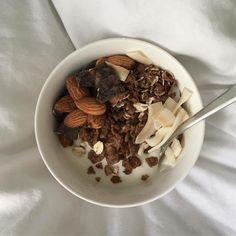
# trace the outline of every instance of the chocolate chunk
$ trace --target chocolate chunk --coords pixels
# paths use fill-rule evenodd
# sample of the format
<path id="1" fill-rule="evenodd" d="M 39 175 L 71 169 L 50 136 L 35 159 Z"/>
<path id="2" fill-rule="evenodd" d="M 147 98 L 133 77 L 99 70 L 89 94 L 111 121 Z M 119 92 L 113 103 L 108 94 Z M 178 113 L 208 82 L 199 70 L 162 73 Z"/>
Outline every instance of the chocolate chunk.
<path id="1" fill-rule="evenodd" d="M 128 160 L 133 169 L 141 165 L 141 160 L 136 156 L 132 156 L 128 158 Z"/>
<path id="2" fill-rule="evenodd" d="M 63 134 L 58 134 L 58 138 L 62 146 L 65 147 L 72 146 L 73 144 L 73 140 L 69 138 Z"/>
<path id="3" fill-rule="evenodd" d="M 122 182 L 121 178 L 118 176 L 112 176 L 110 180 L 111 180 L 111 182 L 115 184 L 118 183 Z"/>
<path id="4" fill-rule="evenodd" d="M 88 87 L 95 87 L 95 81 L 96 79 L 95 74 L 95 70 L 83 70 L 79 71 L 76 75 L 76 79 L 77 83 L 79 86 Z"/>
<path id="5" fill-rule="evenodd" d="M 101 163 L 99 163 L 95 165 L 98 169 L 103 169 L 103 164 Z"/>
<path id="6" fill-rule="evenodd" d="M 156 157 L 149 157 L 145 158 L 145 159 L 147 163 L 150 167 L 156 166 L 158 163 L 158 158 Z"/>
<path id="7" fill-rule="evenodd" d="M 142 181 L 146 181 L 149 177 L 149 175 L 145 174 L 146 175 L 142 175 L 141 178 Z"/>
<path id="8" fill-rule="evenodd" d="M 90 166 L 87 171 L 87 174 L 95 174 L 95 171 L 93 167 L 91 166 Z"/>
<path id="9" fill-rule="evenodd" d="M 99 177 L 97 177 L 94 179 L 98 182 L 102 181 L 101 180 L 101 178 Z"/>
<path id="10" fill-rule="evenodd" d="M 104 158 L 104 156 L 100 154 L 101 155 L 97 155 L 93 150 L 90 150 L 88 154 L 88 159 L 94 164 L 103 160 Z"/>

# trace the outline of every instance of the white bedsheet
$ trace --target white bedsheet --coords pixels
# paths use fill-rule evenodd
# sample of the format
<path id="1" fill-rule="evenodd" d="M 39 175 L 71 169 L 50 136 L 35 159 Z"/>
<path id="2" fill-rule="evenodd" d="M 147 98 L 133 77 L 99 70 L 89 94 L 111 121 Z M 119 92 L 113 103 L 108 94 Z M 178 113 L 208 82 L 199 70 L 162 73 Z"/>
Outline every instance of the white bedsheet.
<path id="1" fill-rule="evenodd" d="M 140 235 L 236 235 L 236 229 L 236 103 L 207 119 L 205 142 L 200 157 L 188 176 L 176 189 L 161 199 L 145 206 L 128 209 L 111 209 L 94 206 L 75 197 L 62 188 L 52 177 L 41 160 L 34 137 L 33 123 L 34 111 L 39 92 L 48 74 L 59 61 L 75 49 L 65 32 L 50 2 L 46 0 L 7 0 L 0 2 L 0 198 L 0 235 L 9 235 Z M 128 36 L 142 38 L 155 42 L 172 53 L 189 70 L 198 86 L 205 104 L 222 92 L 231 84 L 236 83 L 236 1 L 232 0 L 162 0 L 121 0 L 117 1 L 53 0 L 55 6 L 73 43 L 76 48 L 98 39 L 116 36 Z"/>

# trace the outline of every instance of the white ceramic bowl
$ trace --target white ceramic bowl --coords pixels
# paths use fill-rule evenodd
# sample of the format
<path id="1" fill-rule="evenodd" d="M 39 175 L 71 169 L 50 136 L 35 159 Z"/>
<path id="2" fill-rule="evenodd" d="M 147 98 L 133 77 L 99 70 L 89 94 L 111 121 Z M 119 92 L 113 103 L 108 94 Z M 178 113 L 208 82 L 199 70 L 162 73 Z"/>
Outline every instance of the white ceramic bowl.
<path id="1" fill-rule="evenodd" d="M 187 87 L 193 92 L 192 98 L 188 101 L 187 106 L 192 115 L 202 108 L 202 102 L 197 88 L 192 78 L 183 66 L 173 57 L 165 51 L 157 46 L 140 40 L 125 38 L 113 38 L 95 42 L 83 47 L 69 55 L 60 63 L 56 67 L 49 76 L 42 89 L 38 99 L 35 116 L 35 131 L 38 148 L 45 163 L 49 170 L 59 183 L 72 193 L 80 198 L 92 203 L 103 206 L 112 207 L 128 207 L 141 205 L 156 200 L 172 190 L 190 171 L 197 159 L 204 139 L 204 122 L 199 123 L 190 129 L 185 133 L 185 145 L 180 159 L 176 167 L 166 172 L 161 172 L 156 168 L 148 169 L 145 163 L 143 168 L 137 168 L 132 175 L 120 184 L 112 184 L 109 179 L 104 178 L 98 183 L 94 180 L 94 176 L 88 175 L 86 173 L 88 162 L 87 158 L 77 158 L 73 156 L 70 149 L 61 147 L 57 138 L 53 132 L 55 121 L 52 112 L 52 106 L 65 85 L 65 81 L 66 77 L 87 63 L 99 57 L 115 54 L 124 54 L 128 51 L 133 50 L 139 50 L 145 53 L 156 64 L 174 73 L 180 88 Z M 140 181 L 140 174 L 146 173 L 151 176 L 146 182 Z"/>

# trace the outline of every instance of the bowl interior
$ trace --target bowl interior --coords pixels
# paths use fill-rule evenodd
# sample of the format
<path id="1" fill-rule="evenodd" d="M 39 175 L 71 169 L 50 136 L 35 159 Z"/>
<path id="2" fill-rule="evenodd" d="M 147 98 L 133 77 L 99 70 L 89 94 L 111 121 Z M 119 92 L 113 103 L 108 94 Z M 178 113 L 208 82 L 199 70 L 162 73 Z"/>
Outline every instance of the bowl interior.
<path id="1" fill-rule="evenodd" d="M 82 66 L 98 57 L 115 54 L 124 54 L 130 50 L 140 50 L 152 59 L 153 63 L 173 72 L 181 90 L 185 87 L 189 88 L 193 93 L 191 98 L 186 105 L 192 115 L 202 108 L 202 102 L 198 91 L 191 77 L 178 61 L 163 50 L 156 46 L 140 40 L 119 38 L 99 41 L 86 46 L 76 51 L 70 55 L 59 64 L 49 76 L 40 94 L 37 105 L 35 117 L 35 130 L 38 147 L 45 163 L 52 174 L 64 187 L 74 194 L 87 201 L 105 206 L 109 206 L 124 207 L 138 205 L 151 201 L 160 197 L 175 187 L 175 185 L 185 177 L 195 162 L 199 154 L 202 144 L 204 136 L 204 122 L 197 124 L 185 133 L 185 145 L 180 159 L 175 168 L 165 172 L 160 172 L 157 168 L 148 169 L 148 167 L 138 168 L 134 171 L 134 177 L 128 178 L 120 184 L 114 184 L 110 183 L 109 178 L 102 178 L 101 182 L 97 183 L 94 179 L 95 176 L 87 175 L 88 160 L 85 158 L 77 158 L 72 155 L 70 148 L 62 148 L 53 132 L 55 124 L 54 118 L 52 115 L 52 107 L 56 99 L 65 86 L 65 80 L 67 76 L 77 70 Z M 146 182 L 138 181 L 136 177 L 142 174 L 148 174 L 152 177 Z M 97 176 L 103 176 L 103 171 L 97 171 Z"/>

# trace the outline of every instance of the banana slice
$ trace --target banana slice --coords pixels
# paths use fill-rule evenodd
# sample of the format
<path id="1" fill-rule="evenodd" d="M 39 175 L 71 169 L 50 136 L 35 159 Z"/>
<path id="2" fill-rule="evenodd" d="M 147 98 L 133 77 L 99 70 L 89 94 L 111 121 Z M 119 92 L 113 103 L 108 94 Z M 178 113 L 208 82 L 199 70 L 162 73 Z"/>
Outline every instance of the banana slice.
<path id="1" fill-rule="evenodd" d="M 176 159 L 177 159 L 180 154 L 182 150 L 182 147 L 179 140 L 176 138 L 174 139 L 173 140 L 173 141 L 170 147 L 172 150 L 174 154 Z"/>

